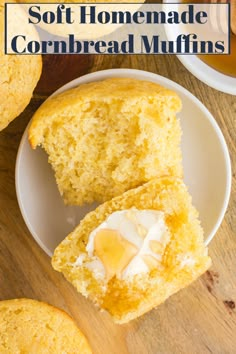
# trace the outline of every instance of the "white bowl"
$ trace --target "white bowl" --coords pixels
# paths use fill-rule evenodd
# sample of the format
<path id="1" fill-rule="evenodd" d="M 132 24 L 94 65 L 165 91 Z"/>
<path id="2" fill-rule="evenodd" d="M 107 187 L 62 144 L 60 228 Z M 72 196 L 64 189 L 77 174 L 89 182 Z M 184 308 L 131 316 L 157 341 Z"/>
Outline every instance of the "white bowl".
<path id="1" fill-rule="evenodd" d="M 183 132 L 182 141 L 182 147 L 185 181 L 193 198 L 193 203 L 199 211 L 200 218 L 205 234 L 205 244 L 209 243 L 217 231 L 224 216 L 229 200 L 231 184 L 231 168 L 228 150 L 223 136 L 213 117 L 200 101 L 184 88 L 167 78 L 148 72 L 129 69 L 111 69 L 86 75 L 71 82 L 59 89 L 56 93 L 62 92 L 83 83 L 101 80 L 112 77 L 128 77 L 155 82 L 177 92 L 182 99 L 183 107 L 179 116 Z M 32 150 L 28 142 L 26 128 L 19 147 L 16 165 L 16 189 L 19 205 L 25 222 L 34 238 L 50 257 L 55 248 L 79 222 L 82 217 L 90 210 L 94 209 L 96 205 L 79 207 L 65 206 L 59 194 L 51 167 L 48 163 L 46 153 L 40 148 Z"/>
<path id="2" fill-rule="evenodd" d="M 177 55 L 178 58 L 185 67 L 189 71 L 197 78 L 209 86 L 215 89 L 228 94 L 236 95 L 236 78 L 226 75 L 214 69 L 199 59 L 199 57 L 195 55 L 189 55 Z M 176 27 L 172 25 L 165 25 L 165 32 L 168 39 L 170 40 L 176 37 Z M 180 0 L 163 0 L 163 6 L 165 10 L 165 4 L 172 4 L 172 10 L 178 11 L 178 8 Z M 166 9 L 169 10 L 168 6 Z"/>

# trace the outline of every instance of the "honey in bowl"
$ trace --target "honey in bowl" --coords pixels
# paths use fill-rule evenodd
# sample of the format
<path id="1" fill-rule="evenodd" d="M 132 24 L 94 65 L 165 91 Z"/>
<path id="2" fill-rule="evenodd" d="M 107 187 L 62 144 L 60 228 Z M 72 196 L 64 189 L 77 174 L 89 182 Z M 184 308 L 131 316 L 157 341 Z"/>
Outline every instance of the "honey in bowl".
<path id="1" fill-rule="evenodd" d="M 233 76 L 231 77 L 236 77 L 236 35 L 231 32 L 230 35 L 230 41 L 231 53 L 227 55 L 227 54 L 220 55 L 222 54 L 200 55 L 198 56 L 202 61 L 216 70 L 226 75 Z M 183 3 L 211 3 L 210 0 L 206 1 L 207 0 L 182 0 Z M 224 2 L 229 3 L 235 1 L 236 1 L 236 0 L 227 1 L 227 0 Z"/>

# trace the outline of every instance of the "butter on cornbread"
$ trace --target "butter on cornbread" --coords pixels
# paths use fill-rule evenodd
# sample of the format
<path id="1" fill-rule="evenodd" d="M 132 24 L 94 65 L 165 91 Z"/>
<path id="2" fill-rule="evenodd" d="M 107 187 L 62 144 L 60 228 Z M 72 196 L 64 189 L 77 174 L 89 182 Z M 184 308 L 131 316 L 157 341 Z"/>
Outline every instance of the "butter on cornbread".
<path id="1" fill-rule="evenodd" d="M 92 352 L 86 339 L 68 314 L 61 310 L 45 303 L 29 299 L 14 299 L 12 300 L 0 301 L 0 354 L 16 354 L 20 353 L 31 354 L 91 354 Z"/>
<path id="2" fill-rule="evenodd" d="M 95 201 L 103 202 L 121 194 L 129 189 L 139 186 L 153 178 L 168 175 L 182 177 L 182 159 L 180 147 L 181 129 L 176 114 L 181 108 L 181 102 L 176 93 L 155 83 L 129 78 L 112 78 L 101 81 L 84 84 L 48 99 L 37 111 L 34 116 L 29 131 L 29 141 L 34 149 L 40 144 L 48 154 L 50 162 L 54 170 L 58 188 L 66 204 L 79 205 Z"/>
<path id="3" fill-rule="evenodd" d="M 139 187 L 128 191 L 121 195 L 101 205 L 94 211 L 87 214 L 74 231 L 56 248 L 52 260 L 52 264 L 55 270 L 62 272 L 67 279 L 74 285 L 79 292 L 90 299 L 101 308 L 109 312 L 115 322 L 124 323 L 136 318 L 163 302 L 171 295 L 188 285 L 209 268 L 211 261 L 203 241 L 203 232 L 198 219 L 198 213 L 192 205 L 190 196 L 182 180 L 174 177 L 164 177 L 155 179 Z"/>

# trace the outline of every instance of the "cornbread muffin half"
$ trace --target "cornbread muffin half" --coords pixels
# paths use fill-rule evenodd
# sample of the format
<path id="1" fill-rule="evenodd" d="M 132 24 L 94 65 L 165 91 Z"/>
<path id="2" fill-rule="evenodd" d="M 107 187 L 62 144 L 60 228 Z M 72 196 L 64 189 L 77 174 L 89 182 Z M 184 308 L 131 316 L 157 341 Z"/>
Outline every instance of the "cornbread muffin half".
<path id="1" fill-rule="evenodd" d="M 143 314 L 163 302 L 171 295 L 188 285 L 209 268 L 211 262 L 203 242 L 203 231 L 200 225 L 197 212 L 191 203 L 191 199 L 186 187 L 181 180 L 173 177 L 166 177 L 153 180 L 140 187 L 129 191 L 101 205 L 94 211 L 87 214 L 76 229 L 56 248 L 52 260 L 52 264 L 55 270 L 62 272 L 67 279 L 75 286 L 80 293 L 89 298 L 101 308 L 107 310 L 111 315 L 114 321 L 118 323 L 125 323 Z"/>
<path id="2" fill-rule="evenodd" d="M 0 354 L 16 354 L 20 353 L 33 354 L 57 354 L 61 353 L 68 354 L 90 354 L 92 352 L 86 339 L 68 314 L 61 310 L 45 303 L 28 299 L 16 299 L 12 300 L 0 301 Z"/>
<path id="3" fill-rule="evenodd" d="M 40 77 L 42 69 L 42 60 L 40 55 L 35 56 L 33 55 L 4 55 L 4 5 L 6 1 L 0 0 L 0 130 L 4 129 L 7 125 L 21 113 L 29 103 L 36 85 Z M 26 17 L 26 14 L 22 10 L 18 14 L 19 22 L 23 16 Z"/>
<path id="4" fill-rule="evenodd" d="M 33 148 L 40 144 L 49 155 L 49 160 L 54 170 L 59 190 L 66 204 L 79 205 L 95 201 L 103 202 L 121 194 L 129 189 L 139 186 L 155 177 L 167 175 L 182 177 L 182 159 L 180 147 L 181 129 L 176 114 L 181 108 L 181 102 L 177 94 L 155 83 L 128 78 L 113 78 L 102 81 L 85 84 L 48 99 L 38 110 L 33 117 L 32 123 L 29 129 L 29 140 Z"/>

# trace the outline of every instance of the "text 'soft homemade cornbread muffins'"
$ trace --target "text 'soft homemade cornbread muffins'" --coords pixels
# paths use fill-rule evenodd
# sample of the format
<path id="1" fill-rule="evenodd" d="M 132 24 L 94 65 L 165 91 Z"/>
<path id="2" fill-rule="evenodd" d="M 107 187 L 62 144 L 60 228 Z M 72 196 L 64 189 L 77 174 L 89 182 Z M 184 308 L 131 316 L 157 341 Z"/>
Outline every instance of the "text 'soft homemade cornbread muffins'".
<path id="1" fill-rule="evenodd" d="M 49 155 L 49 161 L 54 169 L 57 183 L 66 204 L 79 205 L 95 201 L 102 202 L 119 195 L 156 177 L 167 175 L 182 177 L 182 162 L 180 146 L 181 130 L 176 114 L 181 108 L 181 102 L 177 94 L 155 83 L 127 78 L 113 78 L 102 81 L 85 84 L 48 99 L 38 110 L 34 116 L 29 131 L 29 140 L 33 148 L 40 144 Z"/>
<path id="2" fill-rule="evenodd" d="M 209 268 L 211 262 L 203 242 L 203 232 L 198 220 L 197 212 L 191 203 L 191 199 L 186 187 L 181 180 L 171 177 L 167 177 L 153 180 L 140 187 L 129 191 L 101 205 L 94 211 L 88 214 L 79 225 L 55 250 L 52 262 L 54 268 L 62 273 L 77 289 L 80 293 L 89 298 L 101 308 L 107 310 L 117 323 L 125 323 L 141 315 L 155 307 L 164 301 L 171 295 L 188 285 Z"/>
<path id="3" fill-rule="evenodd" d="M 0 301 L 0 353 L 3 354 L 55 354 L 91 354 L 92 352 L 86 339 L 74 322 L 64 311 L 42 302 L 28 299 L 16 299 L 12 300 Z"/>
<path id="4" fill-rule="evenodd" d="M 40 77 L 42 69 L 42 60 L 40 55 L 5 55 L 4 44 L 4 5 L 7 1 L 0 0 L 0 130 L 4 129 L 7 125 L 23 111 L 28 104 L 32 96 L 35 87 Z M 23 16 L 26 17 L 26 15 L 22 10 L 18 14 L 19 24 Z"/>

